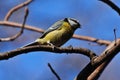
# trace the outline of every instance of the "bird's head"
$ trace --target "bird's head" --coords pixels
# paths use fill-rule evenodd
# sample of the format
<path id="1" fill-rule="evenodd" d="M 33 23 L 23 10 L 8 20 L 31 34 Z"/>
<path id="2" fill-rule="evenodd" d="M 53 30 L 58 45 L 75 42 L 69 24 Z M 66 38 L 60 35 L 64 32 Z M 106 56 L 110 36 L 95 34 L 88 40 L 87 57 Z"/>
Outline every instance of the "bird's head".
<path id="1" fill-rule="evenodd" d="M 75 29 L 76 29 L 81 27 L 80 23 L 75 19 L 71 18 L 65 18 L 64 21 L 68 22 L 74 30 Z"/>

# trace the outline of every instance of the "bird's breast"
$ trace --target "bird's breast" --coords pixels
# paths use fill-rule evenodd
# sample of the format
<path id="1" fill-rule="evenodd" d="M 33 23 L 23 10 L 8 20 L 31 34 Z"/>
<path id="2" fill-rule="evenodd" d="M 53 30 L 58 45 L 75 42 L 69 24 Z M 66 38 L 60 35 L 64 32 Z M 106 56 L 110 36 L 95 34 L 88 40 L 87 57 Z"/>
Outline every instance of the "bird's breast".
<path id="1" fill-rule="evenodd" d="M 49 33 L 44 37 L 45 40 L 50 42 L 51 43 L 56 46 L 60 46 L 64 44 L 66 42 L 72 37 L 73 33 L 73 31 L 72 31 L 68 29 L 69 30 L 65 29 L 60 29 L 62 30 L 56 30 Z"/>

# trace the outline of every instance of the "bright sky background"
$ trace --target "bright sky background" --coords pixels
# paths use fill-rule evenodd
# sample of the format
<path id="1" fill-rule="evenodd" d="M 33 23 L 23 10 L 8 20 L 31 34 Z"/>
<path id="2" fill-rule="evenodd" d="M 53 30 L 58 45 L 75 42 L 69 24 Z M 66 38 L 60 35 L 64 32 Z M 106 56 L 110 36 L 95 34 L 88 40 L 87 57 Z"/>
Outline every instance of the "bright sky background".
<path id="1" fill-rule="evenodd" d="M 35 0 L 30 4 L 28 6 L 30 12 L 26 23 L 26 24 L 44 29 L 46 29 L 52 25 L 53 23 L 66 17 L 74 18 L 80 21 L 82 28 L 77 30 L 75 33 L 79 35 L 84 35 L 107 40 L 113 41 L 114 39 L 113 29 L 116 28 L 117 30 L 116 35 L 117 33 L 117 38 L 119 38 L 120 30 L 120 16 L 113 10 L 110 7 L 103 3 L 98 0 L 90 0 L 92 1 L 86 0 Z M 70 54 L 69 55 L 65 54 L 57 54 L 46 52 L 32 52 L 27 54 L 23 54 L 7 60 L 0 61 L 0 80 L 57 80 L 48 67 L 47 64 L 49 62 L 60 76 L 62 80 L 73 80 L 75 76 L 79 73 L 80 69 L 81 71 L 89 61 L 90 60 L 86 57 L 82 55 Z M 9 42 L 1 42 L 0 45 L 0 52 L 4 52 L 12 50 L 20 47 L 33 41 L 41 35 L 42 34 L 34 32 L 26 30 L 25 30 L 22 36 L 21 36 L 17 39 L 15 41 Z M 112 61 L 105 70 L 99 79 L 100 80 L 118 80 L 120 75 L 120 71 L 118 70 L 120 67 L 120 55 L 118 54 Z M 66 47 L 70 45 L 74 47 L 81 47 L 90 49 L 98 54 L 100 54 L 105 48 L 105 46 L 101 46 L 97 45 L 95 46 L 87 44 L 90 42 L 79 40 L 71 39 L 62 47 Z M 6 14 L 10 9 L 19 4 L 25 1 L 26 0 L 0 0 L 0 20 L 3 20 Z M 11 36 L 17 33 L 20 29 L 10 27 L 0 26 L 0 37 L 6 37 Z M 9 20 L 21 23 L 22 23 L 23 19 L 24 11 L 24 7 L 13 14 Z M 118 0 L 113 0 L 119 7 L 120 5 L 120 1 Z"/>

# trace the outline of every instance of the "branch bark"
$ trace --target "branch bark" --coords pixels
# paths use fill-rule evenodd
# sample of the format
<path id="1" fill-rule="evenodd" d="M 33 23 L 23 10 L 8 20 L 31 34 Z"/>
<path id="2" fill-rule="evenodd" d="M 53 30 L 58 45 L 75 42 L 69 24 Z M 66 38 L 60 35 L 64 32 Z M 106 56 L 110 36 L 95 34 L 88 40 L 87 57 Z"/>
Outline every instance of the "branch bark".
<path id="1" fill-rule="evenodd" d="M 101 63 L 100 66 L 97 67 L 97 68 L 93 71 L 93 73 L 88 77 L 88 80 L 93 80 L 93 79 L 96 79 L 97 80 L 106 67 L 111 61 L 120 52 L 120 48 L 119 47 L 120 47 L 120 39 L 118 39 L 116 40 L 108 46 L 104 52 L 101 54 L 101 56 L 95 59 L 95 61 L 96 63 L 93 64 L 98 64 Z M 101 61 L 99 62 L 99 60 Z M 103 59 L 102 59 L 103 58 Z M 103 62 L 102 62 L 103 61 Z M 102 62 L 102 63 L 101 62 Z"/>
<path id="2" fill-rule="evenodd" d="M 7 14 L 4 19 L 4 21 L 8 21 L 10 17 L 14 12 L 23 7 L 27 5 L 31 2 L 32 2 L 32 0 L 28 0 L 25 2 L 20 4 L 15 7 L 12 8 Z"/>
<path id="3" fill-rule="evenodd" d="M 3 53 L 0 54 L 0 60 L 5 60 L 16 56 L 21 54 L 30 52 L 39 51 L 47 51 L 60 54 L 64 53 L 71 54 L 82 54 L 90 58 L 91 59 L 96 56 L 96 54 L 88 49 L 84 48 L 68 48 L 54 47 L 53 49 L 53 46 L 41 45 L 37 45 L 35 46 L 31 46 L 22 48 L 18 48 L 18 49 Z"/>
<path id="4" fill-rule="evenodd" d="M 101 55 L 97 57 L 92 59 L 90 63 L 88 63 L 88 65 L 80 72 L 76 78 L 76 80 L 93 80 L 91 79 L 97 80 L 98 76 L 100 76 L 100 75 L 103 71 L 104 69 L 110 62 L 114 57 L 116 55 L 117 55 L 120 50 L 120 39 L 116 39 L 118 40 L 112 42 L 105 50 L 105 52 L 104 50 L 102 54 L 101 52 Z M 101 70 L 100 73 L 96 71 Z M 93 75 L 94 73 L 94 77 Z"/>
<path id="5" fill-rule="evenodd" d="M 12 41 L 16 39 L 20 36 L 21 36 L 24 30 L 25 23 L 27 19 L 27 17 L 29 13 L 28 8 L 25 8 L 25 14 L 22 26 L 21 25 L 21 29 L 20 32 L 19 32 L 13 36 L 5 38 L 0 38 L 0 42 L 2 42 L 5 41 L 3 42 L 8 41 Z"/>
<path id="6" fill-rule="evenodd" d="M 99 0 L 105 3 L 118 13 L 120 16 L 120 8 L 116 5 L 110 0 Z"/>

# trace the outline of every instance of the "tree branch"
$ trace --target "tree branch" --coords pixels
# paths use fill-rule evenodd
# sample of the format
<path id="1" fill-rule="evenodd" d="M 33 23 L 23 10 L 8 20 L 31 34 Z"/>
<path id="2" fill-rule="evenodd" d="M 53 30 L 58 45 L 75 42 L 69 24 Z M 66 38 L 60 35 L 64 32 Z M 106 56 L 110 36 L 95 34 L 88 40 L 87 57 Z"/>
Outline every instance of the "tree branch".
<path id="1" fill-rule="evenodd" d="M 22 48 L 18 48 L 18 49 L 3 53 L 0 54 L 0 60 L 5 60 L 13 57 L 21 54 L 30 52 L 39 51 L 45 51 L 52 52 L 60 54 L 65 53 L 70 54 L 74 54 L 72 53 L 76 54 L 74 53 L 78 54 L 82 54 L 90 58 L 91 59 L 96 56 L 96 54 L 88 49 L 84 48 L 68 48 L 54 47 L 54 50 L 52 46 L 42 45 L 37 45 L 35 46 L 31 46 Z"/>
<path id="2" fill-rule="evenodd" d="M 88 65 L 80 72 L 76 78 L 76 80 L 89 80 L 88 77 L 91 78 L 89 76 L 96 70 L 97 72 L 97 68 L 100 68 L 99 66 L 101 65 L 101 73 L 104 69 L 114 57 L 120 50 L 120 39 L 117 39 L 116 42 L 114 41 L 104 50 L 106 51 L 102 51 L 104 52 L 99 56 L 95 58 L 92 59 L 90 63 L 88 63 Z M 98 74 L 95 74 L 94 77 L 98 78 L 98 75 L 101 76 Z"/>
<path id="3" fill-rule="evenodd" d="M 22 24 L 16 22 L 6 21 L 0 21 L 0 25 L 3 25 L 8 27 L 12 27 L 21 28 Z M 24 29 L 25 27 L 25 29 L 37 32 L 42 33 L 44 32 L 44 30 L 33 26 L 25 25 Z"/>
<path id="4" fill-rule="evenodd" d="M 109 45 L 109 47 L 106 48 L 106 50 L 102 53 L 100 57 L 95 59 L 95 61 L 96 63 L 93 63 L 97 65 L 99 63 L 98 60 L 100 60 L 101 62 L 100 62 L 101 64 L 100 64 L 100 66 L 97 67 L 96 69 L 93 71 L 93 73 L 91 73 L 91 75 L 88 77 L 88 80 L 92 80 L 94 79 L 97 80 L 106 67 L 111 61 L 114 57 L 120 51 L 119 47 L 120 47 L 120 39 L 117 39 L 117 41 L 116 40 L 113 43 Z M 101 60 L 99 58 L 102 58 L 102 56 L 105 56 L 105 57 L 103 57 L 104 59 L 101 59 Z M 103 63 L 101 63 L 102 61 L 103 60 Z M 97 60 L 98 59 L 98 60 Z M 97 61 L 96 61 L 97 60 Z"/>
<path id="5" fill-rule="evenodd" d="M 108 60 L 111 56 L 113 59 L 113 55 L 114 57 L 120 50 L 120 39 L 116 39 L 118 40 L 112 42 L 106 49 L 102 54 L 101 52 L 101 55 L 95 59 L 94 60 L 92 64 L 95 65 L 99 64 L 106 60 Z"/>
<path id="6" fill-rule="evenodd" d="M 62 80 L 61 79 L 59 76 L 52 67 L 50 63 L 48 63 L 48 66 L 53 74 L 57 77 L 58 80 Z"/>
<path id="7" fill-rule="evenodd" d="M 15 7 L 12 8 L 7 14 L 4 19 L 4 21 L 8 21 L 8 20 L 13 13 L 19 9 L 27 5 L 31 2 L 32 2 L 32 0 L 28 0 L 25 2 L 20 4 Z"/>
<path id="8" fill-rule="evenodd" d="M 108 46 L 111 42 L 112 41 L 98 39 L 96 38 L 91 37 L 87 36 L 75 35 L 73 35 L 73 38 L 86 41 L 94 42 L 100 45 L 104 45 Z"/>
<path id="9" fill-rule="evenodd" d="M 116 5 L 110 0 L 99 0 L 105 3 L 118 13 L 120 16 L 120 8 Z"/>
<path id="10" fill-rule="evenodd" d="M 88 78 L 88 80 L 98 80 L 98 79 L 106 67 L 110 62 L 112 59 L 107 59 L 109 60 L 106 60 L 99 66 L 92 72 Z"/>
<path id="11" fill-rule="evenodd" d="M 28 15 L 29 13 L 28 8 L 25 8 L 25 14 L 22 26 L 21 25 L 21 29 L 20 32 L 19 32 L 13 36 L 6 38 L 0 38 L 0 42 L 7 41 L 12 41 L 16 39 L 20 36 L 22 35 L 24 28 L 25 23 Z"/>

